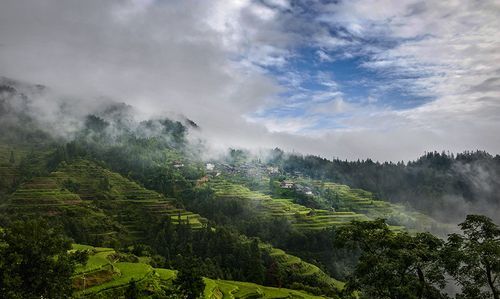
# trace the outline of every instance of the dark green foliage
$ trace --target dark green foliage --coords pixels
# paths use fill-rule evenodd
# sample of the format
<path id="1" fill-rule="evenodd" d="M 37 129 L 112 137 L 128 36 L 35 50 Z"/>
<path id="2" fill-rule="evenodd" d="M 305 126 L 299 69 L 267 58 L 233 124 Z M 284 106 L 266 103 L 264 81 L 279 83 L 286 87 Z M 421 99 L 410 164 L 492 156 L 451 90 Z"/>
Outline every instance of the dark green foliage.
<path id="1" fill-rule="evenodd" d="M 109 125 L 110 124 L 98 116 L 92 115 L 88 115 L 85 120 L 85 128 L 90 131 L 97 133 L 103 133 L 103 132 Z"/>
<path id="2" fill-rule="evenodd" d="M 459 298 L 491 298 L 498 299 L 500 295 L 500 228 L 495 224 L 488 217 L 476 215 L 469 215 L 464 222 L 459 225 L 464 234 L 451 234 L 445 246 L 443 257 L 446 267 L 448 271 L 462 287 L 462 294 Z"/>
<path id="3" fill-rule="evenodd" d="M 265 268 L 263 264 L 262 256 L 261 251 L 258 244 L 258 241 L 254 239 L 251 244 L 249 249 L 248 256 L 247 270 L 248 276 L 248 280 L 258 284 L 263 284 L 265 277 Z"/>
<path id="4" fill-rule="evenodd" d="M 104 177 L 99 180 L 98 189 L 100 191 L 109 191 L 111 187 L 108 177 Z"/>
<path id="5" fill-rule="evenodd" d="M 50 154 L 47 163 L 47 168 L 51 170 L 52 171 L 56 169 L 62 161 L 69 161 L 69 158 L 65 146 L 57 146 L 55 150 Z"/>
<path id="6" fill-rule="evenodd" d="M 87 257 L 85 253 L 79 252 L 75 254 L 67 253 L 71 246 L 71 242 L 58 233 L 44 221 L 40 220 L 16 221 L 0 235 L 0 298 L 20 298 L 24 299 L 35 298 L 61 298 L 70 297 L 72 293 L 71 279 L 76 263 L 84 263 Z"/>
<path id="7" fill-rule="evenodd" d="M 163 127 L 163 134 L 168 135 L 166 136 L 171 136 L 175 146 L 181 146 L 184 144 L 187 131 L 186 127 L 181 123 L 177 121 L 172 121 L 168 119 L 164 119 L 159 121 L 160 123 Z"/>
<path id="8" fill-rule="evenodd" d="M 261 248 L 257 239 L 249 240 L 234 232 L 222 226 L 215 228 L 209 227 L 205 229 L 193 231 L 184 225 L 172 225 L 167 219 L 149 231 L 156 233 L 148 238 L 153 250 L 165 258 L 165 267 L 176 269 L 182 266 L 183 258 L 191 257 L 197 260 L 198 270 L 205 277 L 231 280 L 248 281 L 275 287 L 290 287 L 295 283 L 301 283 L 305 286 L 317 289 L 319 294 L 335 294 L 335 289 L 326 282 L 313 279 L 305 280 L 303 276 L 293 274 L 293 268 L 282 269 L 283 265 L 274 257 L 270 255 L 269 249 Z"/>
<path id="9" fill-rule="evenodd" d="M 277 247 L 291 252 L 309 262 L 317 265 L 319 260 L 325 265 L 324 270 L 339 279 L 343 279 L 348 268 L 352 267 L 356 259 L 357 252 L 337 249 L 333 245 L 334 232 L 332 229 L 316 230 L 305 233 L 298 230 L 291 225 L 290 221 L 283 217 L 267 217 L 257 211 L 255 205 L 247 200 L 236 197 L 214 197 L 213 192 L 210 188 L 196 188 L 182 199 L 188 209 L 196 212 L 222 226 L 235 228 L 239 232 L 250 237 L 256 237 Z"/>
<path id="10" fill-rule="evenodd" d="M 180 261 L 177 265 L 178 272 L 176 277 L 173 282 L 173 285 L 179 298 L 190 299 L 194 299 L 201 298 L 205 287 L 205 284 L 198 268 L 199 266 L 199 262 L 188 254 L 186 257 L 180 257 Z"/>
<path id="11" fill-rule="evenodd" d="M 235 233 L 221 227 L 214 230 L 210 227 L 202 230 L 192 231 L 187 225 L 173 225 L 167 218 L 149 231 L 156 232 L 149 239 L 152 248 L 166 259 L 166 266 L 176 268 L 182 265 L 183 261 L 178 259 L 179 254 L 186 258 L 190 253 L 193 257 L 198 257 L 199 269 L 203 275 L 214 278 L 228 279 L 257 282 L 261 282 L 262 278 L 261 270 L 264 268 L 264 261 L 262 257 L 262 250 L 258 247 L 258 243 L 246 241 Z"/>
<path id="12" fill-rule="evenodd" d="M 347 226 L 339 228 L 336 237 L 336 242 L 339 246 L 358 247 L 363 251 L 354 271 L 347 281 L 345 292 L 349 294 L 359 290 L 364 298 L 395 298 L 419 299 L 424 298 L 447 298 L 440 291 L 445 285 L 444 271 L 440 265 L 439 251 L 443 245 L 442 241 L 428 233 L 419 233 L 415 235 L 410 235 L 406 233 L 395 233 L 390 231 L 383 220 L 379 220 L 371 222 L 354 222 Z"/>
<path id="13" fill-rule="evenodd" d="M 32 150 L 26 156 L 21 159 L 17 168 L 19 173 L 20 179 L 19 177 L 19 182 L 26 181 L 34 177 L 39 176 L 45 175 L 49 173 L 49 171 L 46 166 L 46 158 L 45 153 Z"/>
<path id="14" fill-rule="evenodd" d="M 13 165 L 19 163 L 20 182 L 55 171 L 81 158 L 93 161 L 162 194 L 177 198 L 167 203 L 176 208 L 188 208 L 212 220 L 211 226 L 194 229 L 184 223 L 175 226 L 168 217 L 148 213 L 119 202 L 133 200 L 136 195 L 130 191 L 124 199 L 114 200 L 116 183 L 105 175 L 94 176 L 91 184 L 81 185 L 82 179 L 68 179 L 56 185 L 82 196 L 83 203 L 67 202 L 68 206 L 60 208 L 47 204 L 51 223 L 63 226 L 67 235 L 82 243 L 126 247 L 138 241 L 124 238 L 124 227 L 111 214 L 128 224 L 146 245 L 138 244 L 131 249 L 134 254 L 150 256 L 156 266 L 180 269 L 175 284 L 185 298 L 196 298 L 204 287 L 200 276 L 248 281 L 279 287 L 284 286 L 307 290 L 316 294 L 335 296 L 335 290 L 327 283 L 299 274 L 301 263 L 295 263 L 290 267 L 271 254 L 271 249 L 263 247 L 259 239 L 290 252 L 340 278 L 346 278 L 346 273 L 356 268 L 348 280 L 346 296 L 358 289 L 365 298 L 444 298 L 440 292 L 444 279 L 443 263 L 463 288 L 462 298 L 498 297 L 498 228 L 482 218 L 470 218 L 462 226 L 465 235 L 452 235 L 442 251 L 443 242 L 429 234 L 396 233 L 389 231 L 383 222 L 356 223 L 339 230 L 330 229 L 306 232 L 295 229 L 287 218 L 264 216 L 258 213 L 256 205 L 237 197 L 214 198 L 211 188 L 197 185 L 197 180 L 204 176 L 203 164 L 188 151 L 186 138 L 187 130 L 182 123 L 166 119 L 145 121 L 135 126 L 126 126 L 126 120 L 107 117 L 105 112 L 87 116 L 84 127 L 75 139 L 63 144 L 28 126 L 13 130 L 16 140 L 23 139 L 33 150 L 25 156 L 12 152 L 3 159 Z M 380 163 L 369 160 L 353 162 L 336 160 L 332 161 L 312 156 L 286 155 L 278 148 L 271 152 L 268 165 L 279 166 L 290 173 L 298 172 L 313 178 L 323 178 L 370 190 L 379 196 L 394 201 L 407 200 L 417 208 L 432 211 L 445 206 L 440 199 L 445 194 L 457 195 L 474 204 L 482 194 L 488 202 L 496 201 L 495 195 L 479 193 L 463 170 L 485 169 L 487 173 L 499 173 L 500 159 L 481 152 L 453 155 L 430 152 L 417 161 L 408 163 Z M 67 254 L 67 241 L 58 241 L 45 246 L 43 242 L 55 237 L 52 231 L 45 223 L 42 229 L 33 229 L 29 223 L 16 229 L 26 234 L 30 229 L 30 237 L 14 239 L 18 245 L 12 246 L 6 241 L 0 244 L 2 279 L 3 296 L 15 298 L 48 297 L 66 297 L 70 292 L 68 278 L 72 265 L 85 258 L 83 254 Z M 258 187 L 263 185 L 276 195 L 287 197 L 303 205 L 317 209 L 322 208 L 348 209 L 335 191 L 327 190 L 317 196 L 320 200 L 293 190 L 274 190 L 277 182 L 261 180 L 237 174 L 244 184 Z M 234 166 L 245 166 L 251 159 L 245 150 L 231 150 L 226 162 Z M 30 253 L 36 262 L 22 267 L 33 267 L 39 270 L 29 272 L 13 261 Z M 127 298 L 138 298 L 140 286 L 132 280 L 127 289 Z M 25 282 L 46 273 L 42 269 L 58 268 L 38 280 Z M 119 255 L 118 260 L 136 260 L 134 255 Z M 51 153 L 48 157 L 32 144 L 43 144 L 43 152 Z M 186 165 L 180 168 L 173 167 L 174 161 L 181 161 Z M 497 190 L 498 182 L 492 182 L 493 190 Z M 15 138 L 1 132 L 2 138 Z M 335 248 L 335 241 L 345 249 Z M 32 245 L 30 238 L 40 242 Z M 92 193 L 85 199 L 86 192 Z"/>
<path id="15" fill-rule="evenodd" d="M 230 165 L 235 166 L 239 165 L 245 162 L 248 158 L 249 154 L 247 151 L 240 149 L 235 149 L 231 148 L 230 150 L 229 148 L 229 156 L 227 157 L 227 161 Z"/>
<path id="16" fill-rule="evenodd" d="M 135 280 L 131 279 L 125 291 L 125 299 L 138 299 L 140 295 L 140 293 L 139 289 Z"/>
<path id="17" fill-rule="evenodd" d="M 81 187 L 79 183 L 71 179 L 67 179 L 62 182 L 63 187 L 67 189 L 69 191 L 74 193 L 78 193 Z"/>
<path id="18" fill-rule="evenodd" d="M 12 166 L 13 165 L 15 164 L 15 160 L 14 151 L 11 151 L 10 154 L 9 162 Z"/>
<path id="19" fill-rule="evenodd" d="M 409 203 L 415 208 L 443 221 L 458 221 L 467 216 L 463 210 L 463 200 L 482 213 L 500 209 L 498 194 L 500 190 L 500 155 L 493 156 L 483 151 L 476 151 L 457 154 L 429 152 L 415 161 L 395 163 L 391 162 L 375 162 L 369 159 L 361 161 L 344 161 L 337 159 L 332 160 L 310 155 L 304 156 L 296 154 L 285 156 L 274 162 L 279 164 L 285 171 L 291 174 L 298 171 L 309 177 L 317 179 L 324 179 L 373 192 L 378 198 L 387 199 L 393 202 Z M 492 210 L 482 209 L 485 203 L 491 204 Z M 481 177 L 481 183 L 477 181 L 476 177 Z M 492 212 L 491 217 L 497 217 Z M 444 209 L 448 213 L 441 213 Z"/>

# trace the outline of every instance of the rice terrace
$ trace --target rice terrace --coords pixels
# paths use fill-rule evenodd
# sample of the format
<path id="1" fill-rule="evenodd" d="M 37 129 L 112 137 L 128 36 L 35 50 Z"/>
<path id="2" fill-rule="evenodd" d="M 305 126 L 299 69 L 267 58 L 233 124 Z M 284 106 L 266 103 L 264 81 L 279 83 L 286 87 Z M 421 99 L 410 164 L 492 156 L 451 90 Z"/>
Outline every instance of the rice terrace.
<path id="1" fill-rule="evenodd" d="M 55 1 L 5 0 L 0 2 L 0 299 L 322 299 L 500 299 L 500 6 L 498 1 L 356 0 L 214 0 L 210 1 L 120 0 Z"/>

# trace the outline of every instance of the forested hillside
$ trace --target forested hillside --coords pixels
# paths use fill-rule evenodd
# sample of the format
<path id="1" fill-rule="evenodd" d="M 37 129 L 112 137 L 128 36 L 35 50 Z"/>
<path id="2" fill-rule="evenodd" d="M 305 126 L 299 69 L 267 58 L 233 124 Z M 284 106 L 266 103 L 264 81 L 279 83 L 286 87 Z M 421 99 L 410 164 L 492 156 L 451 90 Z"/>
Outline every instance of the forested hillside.
<path id="1" fill-rule="evenodd" d="M 494 218 L 498 221 L 498 211 L 500 207 L 500 156 L 495 156 L 483 151 L 475 151 L 459 153 L 435 152 L 429 152 L 414 161 L 386 162 L 377 162 L 370 159 L 353 161 L 332 160 L 310 155 L 287 154 L 276 148 L 271 155 L 272 163 L 278 165 L 291 175 L 299 173 L 312 178 L 327 180 L 374 192 L 377 198 L 397 203 L 407 204 L 444 222 L 458 222 L 468 213 L 482 213 Z"/>
<path id="2" fill-rule="evenodd" d="M 452 155 L 431 153 L 415 162 L 381 164 L 370 161 L 350 162 L 287 154 L 278 149 L 254 154 L 245 150 L 232 149 L 222 156 L 205 159 L 203 143 L 190 138 L 190 130 L 201 130 L 193 121 L 166 117 L 138 120 L 133 117 L 133 107 L 112 102 L 81 113 L 65 114 L 64 119 L 47 121 L 33 112 L 37 95 L 45 93 L 43 87 L 23 86 L 7 80 L 0 88 L 0 257 L 0 298 L 59 298 L 71 296 L 79 298 L 343 298 L 448 298 L 446 286 L 457 283 L 466 299 L 498 294 L 499 228 L 485 216 L 470 216 L 458 227 L 450 223 L 450 218 L 433 211 L 459 201 L 447 202 L 443 196 L 458 196 L 472 205 L 483 201 L 493 207 L 498 203 L 496 181 L 480 195 L 474 189 L 481 180 L 472 180 L 469 174 L 484 171 L 489 175 L 499 170 L 499 159 L 482 152 Z M 31 282 L 44 274 L 44 267 L 56 273 L 43 281 L 49 288 Z M 461 228 L 461 234 L 445 235 Z M 72 126 L 61 130 L 62 123 Z M 69 109 L 61 103 L 60 110 Z"/>

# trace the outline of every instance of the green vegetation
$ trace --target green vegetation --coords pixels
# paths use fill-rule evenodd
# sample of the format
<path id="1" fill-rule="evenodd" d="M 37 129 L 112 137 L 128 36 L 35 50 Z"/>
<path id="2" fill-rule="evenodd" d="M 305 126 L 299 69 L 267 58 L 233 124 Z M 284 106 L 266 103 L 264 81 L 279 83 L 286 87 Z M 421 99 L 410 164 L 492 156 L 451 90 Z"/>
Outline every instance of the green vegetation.
<path id="1" fill-rule="evenodd" d="M 337 159 L 330 160 L 312 155 L 286 154 L 276 148 L 272 153 L 270 162 L 279 167 L 286 173 L 290 175 L 298 173 L 304 177 L 343 184 L 372 192 L 377 198 L 407 205 L 441 222 L 457 223 L 469 213 L 486 213 L 496 221 L 500 220 L 497 212 L 500 208 L 497 194 L 500 189 L 500 155 L 492 155 L 483 151 L 468 151 L 456 154 L 443 152 L 428 152 L 414 161 L 402 162 L 378 162 L 370 159 L 353 161 L 345 161 Z M 477 181 L 478 175 L 483 178 L 480 185 Z M 464 202 L 468 205 L 468 209 L 464 211 Z M 484 209 L 484 204 L 491 208 Z"/>
<path id="2" fill-rule="evenodd" d="M 348 278 L 345 289 L 347 298 L 351 294 L 359 294 L 363 298 L 407 298 L 411 299 L 434 298 L 450 298 L 443 292 L 446 284 L 446 275 L 451 275 L 462 288 L 462 293 L 455 298 L 499 298 L 500 284 L 497 280 L 500 275 L 500 228 L 485 216 L 469 215 L 464 222 L 459 225 L 464 234 L 451 234 L 446 242 L 428 233 L 418 233 L 413 235 L 403 232 L 394 232 L 389 230 L 383 219 L 371 222 L 356 222 L 340 228 L 335 242 L 339 246 L 356 247 L 361 249 L 362 253 L 353 273 Z"/>
<path id="3" fill-rule="evenodd" d="M 88 263 L 78 268 L 73 277 L 73 286 L 78 289 L 75 296 L 81 298 L 106 298 L 123 295 L 130 290 L 131 280 L 135 284 L 139 294 L 138 298 L 154 295 L 167 296 L 177 292 L 175 285 L 179 278 L 177 271 L 159 268 L 155 268 L 143 263 L 134 263 L 114 261 L 112 257 L 117 253 L 112 249 L 73 244 L 73 250 L 86 250 L 90 253 Z M 239 298 L 297 298 L 307 299 L 322 298 L 302 292 L 288 289 L 267 287 L 251 283 L 226 280 L 217 280 L 204 278 L 203 297 L 208 299 Z M 186 276 L 194 272 L 186 271 Z"/>
<path id="4" fill-rule="evenodd" d="M 16 221 L 0 233 L 0 298 L 22 299 L 47 298 L 59 298 L 70 297 L 73 291 L 70 278 L 77 264 L 86 262 L 87 255 L 80 251 L 67 252 L 71 247 L 69 240 L 61 235 L 44 221 L 30 220 L 26 221 Z"/>
<path id="5" fill-rule="evenodd" d="M 216 198 L 237 198 L 252 201 L 257 209 L 267 216 L 278 217 L 283 217 L 289 220 L 294 227 L 305 230 L 310 229 L 320 230 L 326 228 L 336 225 L 348 223 L 353 220 L 369 220 L 366 216 L 352 212 L 337 212 L 310 208 L 294 203 L 289 199 L 274 198 L 256 191 L 252 191 L 246 187 L 218 179 L 210 182 L 210 186 L 215 192 Z"/>
<path id="6" fill-rule="evenodd" d="M 461 285 L 464 298 L 489 298 L 500 299 L 500 228 L 496 225 L 488 217 L 477 215 L 468 215 L 465 222 L 459 225 L 464 234 L 451 234 L 445 246 L 443 254 L 446 269 L 455 279 Z"/>
<path id="7" fill-rule="evenodd" d="M 316 266 L 303 261 L 299 258 L 295 256 L 288 254 L 282 250 L 265 246 L 270 251 L 270 255 L 278 264 L 280 269 L 284 269 L 289 271 L 290 275 L 298 276 L 299 277 L 298 281 L 306 282 L 307 281 L 319 281 L 325 285 L 329 285 L 333 288 L 340 290 L 344 288 L 344 283 L 337 280 L 333 279 L 327 275 L 320 269 Z M 290 271 L 291 268 L 294 271 Z"/>
<path id="8" fill-rule="evenodd" d="M 188 224 L 195 229 L 200 229 L 206 224 L 206 220 L 197 215 L 176 206 L 174 200 L 166 198 L 158 193 L 145 189 L 136 183 L 129 180 L 94 163 L 84 160 L 77 160 L 70 164 L 64 163 L 55 171 L 47 176 L 33 178 L 22 184 L 12 195 L 8 204 L 1 208 L 13 215 L 22 215 L 47 216 L 55 223 L 62 224 L 67 232 L 79 242 L 101 245 L 112 245 L 118 242 L 123 243 L 136 241 L 146 236 L 148 226 L 143 224 L 147 219 L 169 217 L 174 224 Z"/>
<path id="9" fill-rule="evenodd" d="M 255 239 L 251 240 L 235 232 L 223 227 L 208 228 L 196 231 L 187 230 L 185 225 L 173 226 L 168 220 L 151 229 L 157 233 L 152 237 L 150 247 L 166 259 L 165 265 L 170 265 L 174 268 L 182 268 L 186 258 L 195 257 L 202 274 L 209 277 L 230 280 L 241 280 L 264 284 L 270 286 L 283 287 L 306 290 L 319 294 L 335 295 L 341 285 L 318 268 L 294 256 L 262 243 Z"/>
<path id="10" fill-rule="evenodd" d="M 349 293 L 361 292 L 363 298 L 445 298 L 446 296 L 439 291 L 444 288 L 445 282 L 444 272 L 440 264 L 440 250 L 444 244 L 442 240 L 428 233 L 420 233 L 413 235 L 403 232 L 396 233 L 390 230 L 383 220 L 379 220 L 372 222 L 355 222 L 339 229 L 336 242 L 340 246 L 358 247 L 363 251 L 354 271 L 348 279 L 345 291 Z"/>
<path id="11" fill-rule="evenodd" d="M 397 230 L 405 228 L 417 231 L 427 231 L 429 230 L 436 231 L 440 229 L 446 230 L 447 227 L 431 218 L 419 212 L 412 211 L 400 204 L 393 204 L 385 201 L 377 200 L 372 193 L 364 190 L 351 188 L 347 186 L 328 182 L 314 181 L 314 184 L 321 190 L 323 195 L 331 205 L 339 211 L 346 210 L 351 211 L 365 215 L 370 219 L 385 218 L 393 230 Z"/>
<path id="12" fill-rule="evenodd" d="M 312 229 L 319 230 L 348 223 L 354 220 L 359 221 L 373 220 L 379 218 L 385 218 L 391 225 L 391 229 L 396 230 L 409 229 L 415 231 L 448 231 L 449 227 L 421 213 L 412 210 L 400 204 L 394 204 L 376 199 L 372 193 L 361 189 L 353 189 L 347 186 L 329 182 L 299 178 L 289 180 L 294 186 L 290 189 L 280 187 L 280 181 L 286 181 L 283 175 L 279 181 L 273 177 L 261 176 L 263 181 L 269 180 L 269 188 L 262 188 L 263 184 L 254 184 L 255 179 L 245 181 L 241 175 L 227 175 L 222 179 L 218 178 L 211 181 L 211 186 L 219 198 L 239 198 L 253 201 L 258 209 L 268 216 L 285 217 L 291 222 L 294 227 L 304 230 Z M 308 195 L 299 189 L 307 189 L 312 195 Z M 269 193 L 273 195 L 267 195 L 261 192 Z M 251 191 L 251 186 L 256 188 Z"/>
<path id="13" fill-rule="evenodd" d="M 181 263 L 179 263 L 177 274 L 175 278 L 172 283 L 174 292 L 179 298 L 194 299 L 199 298 L 204 292 L 206 286 L 200 273 L 195 259 L 191 257 L 183 258 Z"/>
<path id="14" fill-rule="evenodd" d="M 211 285 L 213 288 L 205 290 L 205 298 L 236 298 L 234 299 L 242 298 L 257 298 L 270 299 L 285 298 L 308 299 L 318 299 L 323 297 L 316 296 L 293 290 L 282 288 L 265 287 L 251 283 L 231 281 L 213 280 L 206 280 L 207 285 Z"/>
<path id="15" fill-rule="evenodd" d="M 13 218 L 17 215 L 21 216 L 45 216 L 51 223 L 62 225 L 66 231 L 71 232 L 72 237 L 80 241 L 96 244 L 110 242 L 107 236 L 111 236 L 117 233 L 121 233 L 120 228 L 115 225 L 107 216 L 103 211 L 93 208 L 91 202 L 82 200 L 79 196 L 65 189 L 52 177 L 36 177 L 22 184 L 12 195 L 8 204 L 4 205 L 3 210 Z"/>
<path id="16" fill-rule="evenodd" d="M 461 226 L 464 234 L 452 234 L 446 241 L 420 231 L 448 229 L 432 218 L 408 207 L 420 208 L 416 200 L 428 195 L 440 208 L 439 197 L 449 191 L 474 203 L 476 190 L 465 177 L 455 171 L 463 162 L 465 170 L 476 174 L 483 165 L 489 173 L 497 167 L 499 159 L 480 154 L 465 154 L 453 159 L 446 155 L 432 154 L 409 164 L 331 161 L 312 156 L 288 155 L 276 148 L 266 159 L 253 156 L 247 151 L 233 149 L 209 168 L 201 161 L 204 147 L 191 145 L 187 139 L 187 127 L 180 122 L 164 118 L 135 122 L 127 105 L 114 104 L 93 115 L 82 116 L 82 126 L 71 139 L 57 138 L 42 130 L 39 124 L 27 114 L 16 115 L 22 122 L 0 120 L 7 130 L 0 131 L 0 259 L 1 298 L 79 297 L 84 298 L 195 298 L 200 295 L 212 299 L 243 298 L 447 298 L 442 289 L 446 278 L 452 276 L 461 288 L 459 299 L 498 298 L 500 248 L 498 228 L 489 218 L 471 215 Z M 41 226 L 28 221 L 19 224 L 18 219 L 39 217 L 45 220 Z M 497 198 L 487 193 L 485 197 L 489 204 Z M 70 242 L 88 244 L 69 247 Z M 290 180 L 290 184 L 281 185 L 282 180 Z M 54 228 L 60 228 L 62 235 L 56 234 Z M 8 93 L 16 93 L 16 89 L 6 89 Z M 89 261 L 78 264 L 87 256 Z M 28 105 L 28 98 L 20 106 Z"/>
<path id="17" fill-rule="evenodd" d="M 206 224 L 206 220 L 197 215 L 176 206 L 175 199 L 168 199 L 156 192 L 148 190 L 136 183 L 91 162 L 83 160 L 78 160 L 70 164 L 63 164 L 58 170 L 52 174 L 61 184 L 70 180 L 74 180 L 79 187 L 77 193 L 84 199 L 94 199 L 106 203 L 100 207 L 105 209 L 106 204 L 112 209 L 120 211 L 120 214 L 112 216 L 125 226 L 137 236 L 143 235 L 145 233 L 137 223 L 134 223 L 134 215 L 129 213 L 141 213 L 151 216 L 152 215 L 170 217 L 172 222 L 178 224 L 182 223 L 187 224 L 196 229 L 201 228 Z"/>
<path id="18" fill-rule="evenodd" d="M 37 163 L 33 163 L 35 159 L 33 151 L 30 154 L 29 148 L 22 146 L 11 146 L 0 144 L 0 194 L 14 190 L 20 182 L 23 175 L 27 176 L 34 172 L 34 169 L 38 166 Z M 27 163 L 28 159 L 30 163 Z"/>

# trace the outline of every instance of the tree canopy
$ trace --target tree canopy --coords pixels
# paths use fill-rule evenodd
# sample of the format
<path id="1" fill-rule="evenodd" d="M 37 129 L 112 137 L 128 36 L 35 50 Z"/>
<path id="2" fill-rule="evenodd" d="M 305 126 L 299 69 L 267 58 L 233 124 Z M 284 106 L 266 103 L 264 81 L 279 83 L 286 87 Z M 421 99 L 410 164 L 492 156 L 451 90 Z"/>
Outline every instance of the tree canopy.
<path id="1" fill-rule="evenodd" d="M 16 299 L 43 298 L 66 298 L 72 295 L 71 277 L 77 263 L 82 263 L 86 261 L 86 254 L 79 251 L 70 253 L 71 245 L 70 240 L 64 237 L 42 220 L 16 221 L 9 227 L 0 232 L 0 298 Z"/>
<path id="2" fill-rule="evenodd" d="M 443 256 L 446 263 L 447 270 L 455 279 L 460 285 L 463 293 L 460 298 L 491 298 L 498 299 L 500 295 L 500 228 L 487 217 L 478 215 L 468 215 L 465 221 L 459 225 L 464 234 L 451 234 L 446 244 Z"/>
<path id="3" fill-rule="evenodd" d="M 445 298 L 440 292 L 445 283 L 444 275 L 439 260 L 439 250 L 443 245 L 443 241 L 428 233 L 420 233 L 413 235 L 403 232 L 396 233 L 390 230 L 383 219 L 370 222 L 354 222 L 337 230 L 336 242 L 339 247 L 356 247 L 361 249 L 362 253 L 354 271 L 347 281 L 345 293 L 349 294 L 360 291 L 362 298 L 406 298 L 410 299 L 435 298 Z"/>

